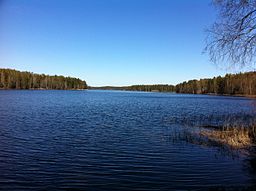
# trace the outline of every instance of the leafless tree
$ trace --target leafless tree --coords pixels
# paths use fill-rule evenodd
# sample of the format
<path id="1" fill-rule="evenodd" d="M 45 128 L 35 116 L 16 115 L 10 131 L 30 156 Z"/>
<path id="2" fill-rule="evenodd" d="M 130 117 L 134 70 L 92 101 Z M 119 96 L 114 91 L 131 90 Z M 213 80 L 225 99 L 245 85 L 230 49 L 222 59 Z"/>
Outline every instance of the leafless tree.
<path id="1" fill-rule="evenodd" d="M 250 66 L 255 67 L 256 49 L 256 0 L 213 0 L 213 4 L 216 8 L 218 12 L 217 20 L 215 22 L 207 31 L 206 45 L 205 50 L 209 55 L 212 62 L 216 64 L 224 63 L 228 66 L 243 68 L 243 67 Z"/>

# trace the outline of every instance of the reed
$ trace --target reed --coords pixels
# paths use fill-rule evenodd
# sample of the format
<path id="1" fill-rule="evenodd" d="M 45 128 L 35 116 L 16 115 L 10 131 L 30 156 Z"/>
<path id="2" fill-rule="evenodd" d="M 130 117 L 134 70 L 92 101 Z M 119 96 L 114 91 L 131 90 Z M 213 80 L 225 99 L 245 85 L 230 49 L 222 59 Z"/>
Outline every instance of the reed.
<path id="1" fill-rule="evenodd" d="M 236 149 L 248 148 L 254 146 L 256 142 L 256 123 L 255 125 L 245 126 L 230 125 L 226 125 L 219 129 L 205 129 L 205 128 L 200 130 L 200 135 L 206 137 L 210 140 L 219 143 L 223 145 L 226 145 Z"/>

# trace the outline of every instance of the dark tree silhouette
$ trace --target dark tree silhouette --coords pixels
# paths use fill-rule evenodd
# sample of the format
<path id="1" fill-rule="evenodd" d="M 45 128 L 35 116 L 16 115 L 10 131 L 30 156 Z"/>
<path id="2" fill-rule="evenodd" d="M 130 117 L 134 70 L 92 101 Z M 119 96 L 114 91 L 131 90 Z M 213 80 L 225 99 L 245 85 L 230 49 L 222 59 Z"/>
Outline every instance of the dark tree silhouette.
<path id="1" fill-rule="evenodd" d="M 246 66 L 255 66 L 256 46 L 256 0 L 213 0 L 213 4 L 216 8 L 218 12 L 218 16 L 215 22 L 207 31 L 208 36 L 207 37 L 205 51 L 210 55 L 210 59 L 213 63 L 218 64 L 221 62 L 229 64 L 225 66 L 237 67 L 242 68 Z"/>

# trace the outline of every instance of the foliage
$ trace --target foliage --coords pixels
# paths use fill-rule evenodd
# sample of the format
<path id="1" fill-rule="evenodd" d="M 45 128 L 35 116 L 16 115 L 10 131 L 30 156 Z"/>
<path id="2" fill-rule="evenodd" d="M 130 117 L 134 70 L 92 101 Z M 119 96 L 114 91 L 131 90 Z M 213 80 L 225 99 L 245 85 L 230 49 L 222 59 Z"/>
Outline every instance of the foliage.
<path id="1" fill-rule="evenodd" d="M 170 92 L 185 93 L 196 94 L 215 94 L 238 95 L 256 95 L 256 72 L 246 72 L 248 73 L 231 74 L 227 74 L 223 77 L 219 76 L 211 79 L 189 80 L 189 81 L 178 84 L 176 86 L 172 85 L 137 85 L 118 87 L 109 86 L 99 87 L 89 87 L 92 89 L 120 90 L 135 91 L 147 91 Z"/>
<path id="2" fill-rule="evenodd" d="M 256 95 L 256 72 L 249 72 L 245 73 L 233 74 L 228 74 L 223 77 L 220 76 L 209 79 L 191 80 L 187 82 L 179 83 L 181 84 L 176 85 L 176 92 L 179 93 L 205 94 L 217 94 L 238 95 Z"/>
<path id="3" fill-rule="evenodd" d="M 158 84 L 160 85 L 139 85 L 125 86 L 117 87 L 111 86 L 95 87 L 89 87 L 92 89 L 96 89 L 113 90 L 118 90 L 135 91 L 141 91 L 164 92 L 174 92 L 175 90 L 175 86 L 171 85 L 162 85 Z"/>
<path id="4" fill-rule="evenodd" d="M 158 92 L 171 92 L 175 91 L 175 89 L 173 85 L 131 85 L 133 86 L 129 86 L 127 89 L 127 90 L 136 91 L 151 91 L 155 92 L 153 91 Z"/>
<path id="5" fill-rule="evenodd" d="M 43 74 L 36 74 L 29 72 L 22 72 L 10 69 L 0 69 L 0 89 L 63 89 L 61 90 L 70 89 L 84 89 L 88 88 L 86 82 L 81 80 L 77 78 L 68 77 L 60 76 L 54 75 L 56 76 L 51 76 Z"/>

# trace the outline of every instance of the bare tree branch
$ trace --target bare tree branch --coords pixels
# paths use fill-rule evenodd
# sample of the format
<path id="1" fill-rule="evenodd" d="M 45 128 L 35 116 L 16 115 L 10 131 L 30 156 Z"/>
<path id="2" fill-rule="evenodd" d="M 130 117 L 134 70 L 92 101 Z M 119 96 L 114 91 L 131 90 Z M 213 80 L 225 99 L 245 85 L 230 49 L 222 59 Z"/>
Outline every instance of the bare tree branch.
<path id="1" fill-rule="evenodd" d="M 254 66 L 256 62 L 255 60 L 256 56 L 256 0 L 213 0 L 213 4 L 216 8 L 218 12 L 218 18 L 213 24 L 210 29 L 207 30 L 206 46 L 204 50 L 208 53 L 212 62 L 218 64 L 221 62 L 227 63 L 232 66 L 237 67 Z"/>

